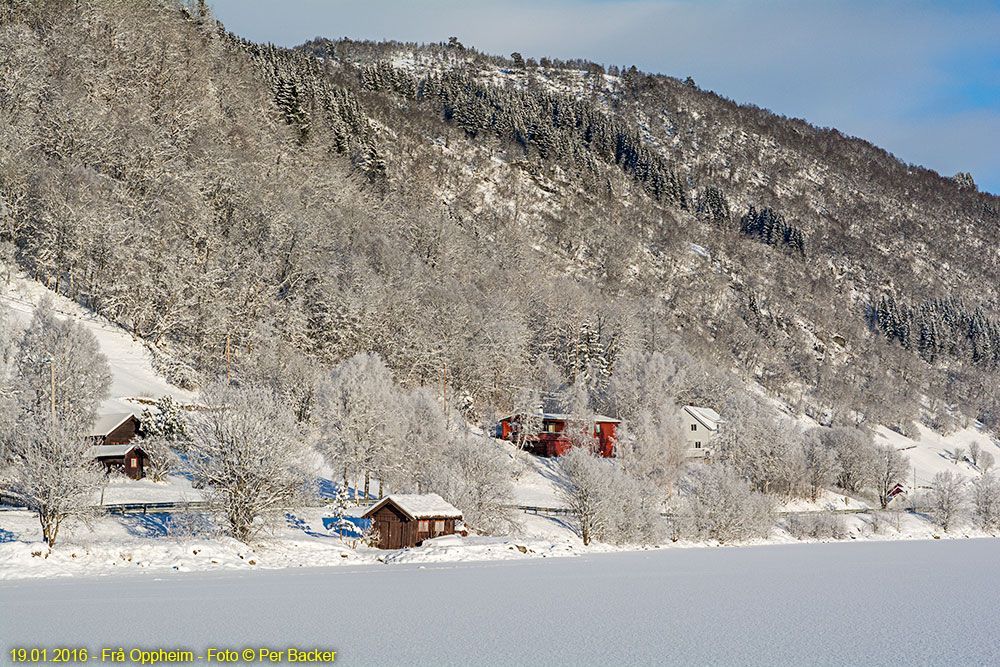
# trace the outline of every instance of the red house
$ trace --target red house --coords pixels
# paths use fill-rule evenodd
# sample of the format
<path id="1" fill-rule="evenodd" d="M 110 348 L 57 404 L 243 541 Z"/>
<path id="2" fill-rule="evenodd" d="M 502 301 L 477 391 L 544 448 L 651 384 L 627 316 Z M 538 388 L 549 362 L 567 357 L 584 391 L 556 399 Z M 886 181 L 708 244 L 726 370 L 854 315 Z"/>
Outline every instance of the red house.
<path id="1" fill-rule="evenodd" d="M 506 440 L 523 442 L 526 450 L 536 455 L 548 457 L 565 455 L 575 442 L 591 440 L 602 457 L 613 457 L 619 420 L 610 417 L 595 415 L 582 423 L 571 415 L 555 413 L 541 413 L 530 416 L 521 414 L 513 415 L 501 419 L 497 426 L 495 436 Z M 532 424 L 530 432 L 524 433 L 521 426 L 526 423 Z"/>

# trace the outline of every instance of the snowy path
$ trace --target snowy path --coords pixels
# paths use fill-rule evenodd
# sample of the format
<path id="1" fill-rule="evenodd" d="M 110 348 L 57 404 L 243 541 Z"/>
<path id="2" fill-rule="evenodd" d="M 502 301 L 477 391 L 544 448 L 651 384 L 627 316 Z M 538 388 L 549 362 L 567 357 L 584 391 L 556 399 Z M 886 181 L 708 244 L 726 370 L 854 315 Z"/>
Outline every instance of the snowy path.
<path id="1" fill-rule="evenodd" d="M 1000 556 L 1000 540 L 967 540 L 799 545 L 636 552 L 528 562 L 286 570 L 279 572 L 224 573 L 0 583 L 0 664 L 9 663 L 11 646 L 184 648 L 203 652 L 206 648 L 289 647 L 337 650 L 337 665 L 655 665 L 756 664 L 779 665 L 933 665 L 1000 664 L 1000 622 L 993 611 L 1000 594 L 1000 580 L 991 575 Z"/>

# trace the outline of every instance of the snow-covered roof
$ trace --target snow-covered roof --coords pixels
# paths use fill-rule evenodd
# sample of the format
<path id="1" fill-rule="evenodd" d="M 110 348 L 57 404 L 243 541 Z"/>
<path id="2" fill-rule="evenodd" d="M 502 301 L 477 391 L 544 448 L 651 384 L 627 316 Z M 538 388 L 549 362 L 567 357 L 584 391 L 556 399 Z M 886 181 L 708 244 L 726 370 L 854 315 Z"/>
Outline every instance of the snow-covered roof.
<path id="1" fill-rule="evenodd" d="M 99 416 L 91 431 L 91 436 L 106 436 L 120 426 L 130 418 L 135 417 L 134 413 L 117 413 L 113 414 L 108 414 Z"/>
<path id="2" fill-rule="evenodd" d="M 126 444 L 122 445 L 101 445 L 90 447 L 86 453 L 86 458 L 97 458 L 120 457 L 124 456 L 138 445 L 133 444 Z"/>
<path id="3" fill-rule="evenodd" d="M 720 415 L 713 409 L 706 407 L 689 405 L 683 407 L 688 413 L 708 429 L 712 430 L 716 430 L 719 424 L 724 422 Z"/>
<path id="4" fill-rule="evenodd" d="M 385 497 L 365 513 L 366 518 L 391 501 L 397 507 L 412 519 L 431 518 L 441 517 L 446 518 L 462 518 L 462 512 L 443 499 L 439 494 L 396 494 Z"/>
<path id="5" fill-rule="evenodd" d="M 545 420 L 570 421 L 577 418 L 576 416 L 566 413 L 543 413 L 535 415 Z M 593 421 L 596 423 L 620 423 L 620 420 L 604 415 L 593 415 Z M 502 418 L 500 421 L 507 421 L 517 416 L 515 413 Z"/>

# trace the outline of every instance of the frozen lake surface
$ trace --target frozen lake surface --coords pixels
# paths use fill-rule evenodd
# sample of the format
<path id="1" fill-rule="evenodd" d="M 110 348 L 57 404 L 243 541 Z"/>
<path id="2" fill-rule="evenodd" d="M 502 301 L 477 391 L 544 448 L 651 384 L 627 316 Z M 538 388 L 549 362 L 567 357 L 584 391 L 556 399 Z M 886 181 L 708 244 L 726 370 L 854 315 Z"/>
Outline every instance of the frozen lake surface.
<path id="1" fill-rule="evenodd" d="M 338 651 L 336 664 L 351 665 L 902 665 L 1000 665 L 1000 624 L 998 620 L 1000 541 L 992 539 L 850 543 L 661 550 L 530 561 L 207 573 L 0 582 L 0 663 L 10 663 L 10 647 L 55 647 L 176 649 L 315 648 Z"/>

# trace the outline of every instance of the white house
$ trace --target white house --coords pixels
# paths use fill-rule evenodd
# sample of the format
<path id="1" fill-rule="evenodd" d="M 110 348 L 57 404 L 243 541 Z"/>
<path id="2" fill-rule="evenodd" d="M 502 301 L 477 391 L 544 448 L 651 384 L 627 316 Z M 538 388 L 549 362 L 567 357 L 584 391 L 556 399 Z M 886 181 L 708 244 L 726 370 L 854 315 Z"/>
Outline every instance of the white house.
<path id="1" fill-rule="evenodd" d="M 683 427 L 688 444 L 687 458 L 703 459 L 711 454 L 711 441 L 718 433 L 720 426 L 724 422 L 719 414 L 711 408 L 688 405 L 683 407 L 682 412 Z"/>

